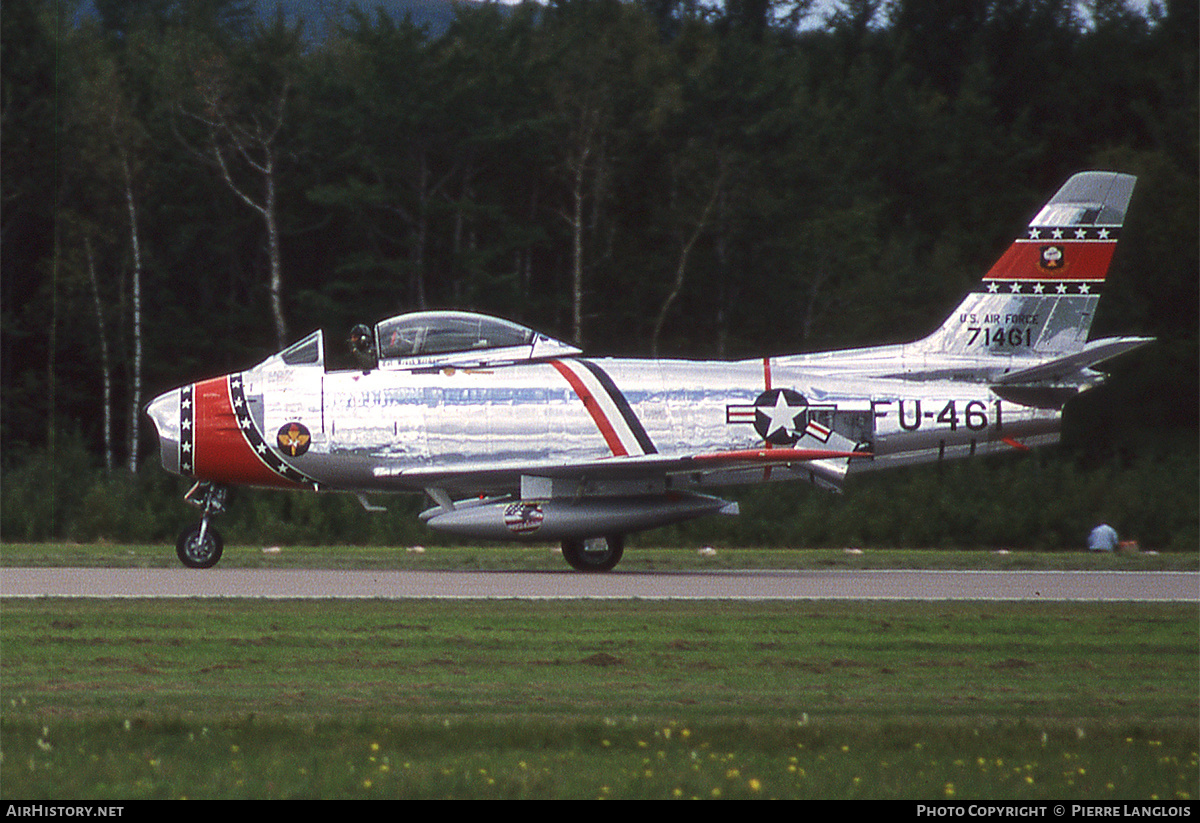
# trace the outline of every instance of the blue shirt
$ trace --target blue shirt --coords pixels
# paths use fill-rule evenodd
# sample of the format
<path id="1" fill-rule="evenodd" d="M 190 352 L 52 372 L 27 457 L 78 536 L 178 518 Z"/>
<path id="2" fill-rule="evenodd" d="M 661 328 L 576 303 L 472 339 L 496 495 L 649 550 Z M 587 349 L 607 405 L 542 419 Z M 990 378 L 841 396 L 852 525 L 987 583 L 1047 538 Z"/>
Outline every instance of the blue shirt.
<path id="1" fill-rule="evenodd" d="M 1095 551 L 1115 551 L 1118 546 L 1118 536 L 1116 531 L 1104 522 L 1091 531 L 1088 541 L 1088 549 Z"/>

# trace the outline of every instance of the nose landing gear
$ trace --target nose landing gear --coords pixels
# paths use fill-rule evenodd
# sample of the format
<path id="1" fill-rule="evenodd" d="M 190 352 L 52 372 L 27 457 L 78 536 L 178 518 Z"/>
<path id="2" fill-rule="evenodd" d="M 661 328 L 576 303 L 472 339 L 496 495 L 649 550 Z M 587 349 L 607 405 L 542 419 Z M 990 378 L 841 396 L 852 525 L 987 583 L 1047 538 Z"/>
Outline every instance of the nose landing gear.
<path id="1" fill-rule="evenodd" d="M 223 540 L 219 532 L 210 525 L 210 519 L 224 511 L 228 496 L 228 489 L 209 483 L 198 483 L 184 496 L 186 501 L 202 509 L 202 517 L 199 523 L 184 530 L 177 540 L 177 555 L 182 563 L 189 568 L 205 569 L 215 566 L 222 556 L 223 548 Z"/>

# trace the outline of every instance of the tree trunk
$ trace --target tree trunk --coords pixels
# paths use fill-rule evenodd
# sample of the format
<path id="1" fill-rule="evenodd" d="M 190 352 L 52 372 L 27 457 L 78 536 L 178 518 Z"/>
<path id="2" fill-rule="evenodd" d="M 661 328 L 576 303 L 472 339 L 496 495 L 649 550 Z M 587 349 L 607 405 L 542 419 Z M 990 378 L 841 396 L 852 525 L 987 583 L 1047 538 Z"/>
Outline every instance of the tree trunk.
<path id="1" fill-rule="evenodd" d="M 572 237 L 572 330 L 573 342 L 578 346 L 583 347 L 582 314 L 583 290 L 583 218 L 584 196 L 583 192 L 584 162 L 581 161 L 575 170 L 573 197 L 573 209 L 571 219 Z"/>
<path id="2" fill-rule="evenodd" d="M 288 342 L 288 330 L 282 303 L 283 277 L 279 234 L 273 157 L 269 155 L 264 165 L 265 188 L 264 205 L 261 211 L 267 229 L 270 272 L 270 279 L 269 283 L 271 306 L 278 346 L 281 350 Z"/>
<path id="3" fill-rule="evenodd" d="M 652 357 L 657 358 L 661 331 L 667 314 L 671 306 L 682 291 L 688 259 L 691 251 L 706 227 L 711 213 L 717 201 L 722 188 L 725 175 L 723 167 L 714 183 L 713 190 L 691 234 L 682 245 L 678 261 L 673 287 L 660 309 L 655 324 L 652 336 L 651 349 Z"/>
<path id="4" fill-rule="evenodd" d="M 85 247 L 88 273 L 91 286 L 98 325 L 98 335 L 100 348 L 103 389 L 103 433 L 105 472 L 111 475 L 114 465 L 114 456 L 112 438 L 112 382 L 111 363 L 107 339 L 107 334 L 90 238 L 85 238 Z"/>
<path id="5" fill-rule="evenodd" d="M 142 383 L 142 332 L 141 287 L 142 264 L 136 210 L 131 173 L 127 155 L 122 149 L 121 156 L 125 185 L 126 203 L 129 217 L 131 250 L 133 261 L 132 288 L 133 333 L 134 345 L 129 437 L 128 466 L 131 473 L 136 473 L 139 455 Z"/>

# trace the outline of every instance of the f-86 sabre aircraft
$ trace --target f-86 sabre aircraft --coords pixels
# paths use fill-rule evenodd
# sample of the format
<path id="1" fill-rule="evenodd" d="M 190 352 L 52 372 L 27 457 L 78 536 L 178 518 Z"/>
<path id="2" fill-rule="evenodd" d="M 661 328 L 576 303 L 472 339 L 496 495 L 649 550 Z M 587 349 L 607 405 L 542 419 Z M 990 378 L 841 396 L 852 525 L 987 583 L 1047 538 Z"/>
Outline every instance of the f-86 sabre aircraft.
<path id="1" fill-rule="evenodd" d="M 185 565 L 205 569 L 219 561 L 224 543 L 209 521 L 223 509 L 228 485 L 353 492 L 370 509 L 367 493 L 425 492 L 434 505 L 420 515 L 431 529 L 477 540 L 560 541 L 566 562 L 580 571 L 607 571 L 619 563 L 627 534 L 714 513 L 736 513 L 736 504 L 703 492 L 714 487 L 800 479 L 834 491 L 854 472 L 1035 447 L 1058 440 L 1064 402 L 1104 380 L 1093 366 L 1151 341 L 1145 337 L 1087 338 L 1136 180 L 1131 175 L 1085 171 L 1070 178 L 938 329 L 913 343 L 721 362 L 662 359 L 590 358 L 574 347 L 503 319 L 462 312 L 418 312 L 355 328 L 350 341 L 363 363 L 350 371 L 326 368 L 323 332 L 317 331 L 250 369 L 189 384 L 161 395 L 147 407 L 159 435 L 164 468 L 196 481 L 187 498 L 202 508 L 202 520 L 179 536 L 176 553 Z"/>

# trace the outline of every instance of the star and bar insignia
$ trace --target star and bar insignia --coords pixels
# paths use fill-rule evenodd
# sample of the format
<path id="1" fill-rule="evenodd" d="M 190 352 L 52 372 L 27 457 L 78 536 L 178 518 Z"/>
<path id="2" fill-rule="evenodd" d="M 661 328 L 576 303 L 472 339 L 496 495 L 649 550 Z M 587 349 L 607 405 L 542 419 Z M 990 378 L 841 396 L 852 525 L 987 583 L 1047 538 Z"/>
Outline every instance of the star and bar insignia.
<path id="1" fill-rule="evenodd" d="M 792 446 L 802 437 L 810 436 L 823 443 L 828 441 L 833 432 L 831 428 L 813 419 L 816 414 L 836 411 L 836 404 L 810 404 L 804 395 L 791 389 L 770 389 L 760 394 L 752 405 L 730 404 L 726 406 L 726 424 L 751 423 L 765 442 L 775 446 Z"/>

